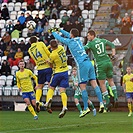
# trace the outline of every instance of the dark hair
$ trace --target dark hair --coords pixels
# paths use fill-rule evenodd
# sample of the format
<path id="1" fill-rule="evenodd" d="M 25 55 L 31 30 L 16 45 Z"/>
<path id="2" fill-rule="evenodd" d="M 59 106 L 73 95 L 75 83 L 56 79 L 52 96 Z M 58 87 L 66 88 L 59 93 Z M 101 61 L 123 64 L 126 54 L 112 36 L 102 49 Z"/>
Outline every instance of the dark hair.
<path id="1" fill-rule="evenodd" d="M 56 40 L 54 39 L 53 38 L 50 42 L 51 47 L 53 48 L 57 48 L 58 44 Z"/>
<path id="2" fill-rule="evenodd" d="M 19 65 L 20 62 L 24 62 L 25 63 L 24 59 L 21 59 L 18 63 Z"/>
<path id="3" fill-rule="evenodd" d="M 32 43 L 36 43 L 37 41 L 37 37 L 36 36 L 32 36 L 31 38 L 30 36 L 30 41 L 31 45 Z"/>
<path id="4" fill-rule="evenodd" d="M 70 32 L 74 37 L 78 37 L 79 36 L 79 32 L 78 29 L 74 28 L 72 28 Z"/>
<path id="5" fill-rule="evenodd" d="M 92 36 L 96 37 L 96 34 L 94 30 L 89 30 L 88 32 L 91 36 L 94 35 Z"/>

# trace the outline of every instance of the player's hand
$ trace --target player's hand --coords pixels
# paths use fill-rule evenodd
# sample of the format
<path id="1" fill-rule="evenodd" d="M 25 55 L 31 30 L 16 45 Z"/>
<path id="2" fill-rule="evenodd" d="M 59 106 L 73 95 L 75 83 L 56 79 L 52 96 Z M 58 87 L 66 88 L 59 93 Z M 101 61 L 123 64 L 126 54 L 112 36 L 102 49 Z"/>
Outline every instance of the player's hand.
<path id="1" fill-rule="evenodd" d="M 36 85 L 34 89 L 37 90 L 38 86 Z"/>
<path id="2" fill-rule="evenodd" d="M 60 32 L 60 28 L 54 27 L 55 30 L 59 32 Z"/>

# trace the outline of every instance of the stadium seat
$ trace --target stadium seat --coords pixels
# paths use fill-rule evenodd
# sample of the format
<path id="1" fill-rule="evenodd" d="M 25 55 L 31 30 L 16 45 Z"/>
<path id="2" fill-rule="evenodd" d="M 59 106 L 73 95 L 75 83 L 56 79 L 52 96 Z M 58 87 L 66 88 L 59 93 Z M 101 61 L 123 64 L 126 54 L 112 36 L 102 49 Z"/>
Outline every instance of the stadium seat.
<path id="1" fill-rule="evenodd" d="M 49 25 L 52 27 L 56 26 L 55 25 L 55 19 L 50 19 L 49 21 Z"/>
<path id="2" fill-rule="evenodd" d="M 43 90 L 43 96 L 46 96 L 47 94 L 48 89 L 48 85 L 44 85 Z"/>
<path id="3" fill-rule="evenodd" d="M 94 19 L 96 14 L 96 11 L 94 10 L 90 10 L 89 13 L 89 17 L 90 19 Z"/>
<path id="4" fill-rule="evenodd" d="M 27 17 L 27 13 L 29 13 L 31 16 L 31 12 L 32 11 L 28 10 L 26 11 L 25 12 L 25 17 Z"/>
<path id="5" fill-rule="evenodd" d="M 8 75 L 6 78 L 6 85 L 8 86 L 12 86 L 13 79 L 13 75 Z"/>
<path id="6" fill-rule="evenodd" d="M 20 14 L 24 12 L 23 11 L 18 11 L 17 15 L 17 19 L 22 15 Z"/>
<path id="7" fill-rule="evenodd" d="M 69 18 L 72 12 L 72 10 L 68 10 L 67 13 L 68 17 L 69 15 Z"/>
<path id="8" fill-rule="evenodd" d="M 34 74 L 37 75 L 38 75 L 37 67 L 35 65 L 34 70 Z"/>
<path id="9" fill-rule="evenodd" d="M 29 56 L 24 56 L 24 60 L 26 63 L 29 59 Z"/>
<path id="10" fill-rule="evenodd" d="M 60 18 L 61 19 L 64 14 L 64 12 L 68 12 L 65 10 L 61 10 L 59 14 Z"/>
<path id="11" fill-rule="evenodd" d="M 18 21 L 16 18 L 14 21 L 13 19 L 13 25 L 16 25 Z"/>
<path id="12" fill-rule="evenodd" d="M 24 28 L 22 31 L 22 37 L 28 37 L 28 28 Z"/>
<path id="13" fill-rule="evenodd" d="M 84 25 L 86 28 L 90 28 L 92 24 L 92 20 L 89 18 L 84 20 Z"/>
<path id="14" fill-rule="evenodd" d="M 11 92 L 12 96 L 18 96 L 19 93 L 19 89 L 16 85 L 12 87 L 12 91 Z"/>
<path id="15" fill-rule="evenodd" d="M 6 21 L 2 19 L 0 21 L 0 27 L 2 30 L 5 26 Z"/>
<path id="16" fill-rule="evenodd" d="M 30 37 L 26 37 L 28 38 L 25 38 L 25 43 L 26 45 L 29 41 Z"/>
<path id="17" fill-rule="evenodd" d="M 122 9 L 121 8 L 120 13 L 124 13 L 125 14 L 126 13 L 126 9 Z"/>
<path id="18" fill-rule="evenodd" d="M 1 38 L 6 32 L 6 28 L 2 28 L 4 29 L 1 29 Z"/>
<path id="19" fill-rule="evenodd" d="M 87 27 L 83 27 L 82 31 L 84 31 L 88 32 L 88 28 Z"/>
<path id="20" fill-rule="evenodd" d="M 18 66 L 12 66 L 11 70 L 11 74 L 14 75 L 16 74 L 16 71 L 18 71 Z"/>
<path id="21" fill-rule="evenodd" d="M 1 60 L 1 64 L 4 60 L 7 60 L 7 56 L 2 56 Z"/>
<path id="22" fill-rule="evenodd" d="M 40 13 L 36 10 L 33 10 L 31 13 L 31 14 L 34 19 L 36 15 Z"/>
<path id="23" fill-rule="evenodd" d="M 40 2 L 36 2 L 35 5 L 37 10 L 38 9 L 40 8 Z"/>
<path id="24" fill-rule="evenodd" d="M 98 1 L 94 1 L 92 5 L 92 9 L 94 10 L 98 10 L 100 5 L 100 2 Z"/>
<path id="25" fill-rule="evenodd" d="M 68 75 L 71 75 L 72 67 L 71 65 L 68 65 Z"/>
<path id="26" fill-rule="evenodd" d="M 16 11 L 20 11 L 21 7 L 21 2 L 16 2 L 14 5 L 14 10 Z"/>
<path id="27" fill-rule="evenodd" d="M 4 89 L 4 96 L 10 96 L 11 94 L 12 87 L 10 86 L 5 86 Z"/>
<path id="28" fill-rule="evenodd" d="M 12 38 L 11 41 L 12 41 L 16 40 L 14 41 L 18 42 L 18 38 Z"/>
<path id="29" fill-rule="evenodd" d="M 11 20 L 15 20 L 17 16 L 17 12 L 16 11 L 12 11 L 10 14 L 10 18 Z"/>
<path id="30" fill-rule="evenodd" d="M 9 19 L 6 21 L 6 25 L 9 24 L 10 21 L 13 22 L 13 20 Z"/>
<path id="31" fill-rule="evenodd" d="M 9 3 L 8 4 L 8 9 L 10 12 L 14 10 L 14 4 L 15 3 L 11 2 Z"/>
<path id="32" fill-rule="evenodd" d="M 79 1 L 78 6 L 81 10 L 84 10 L 84 1 Z"/>
<path id="33" fill-rule="evenodd" d="M 4 95 L 3 94 L 3 88 L 4 87 L 0 86 L 0 96 Z"/>
<path id="34" fill-rule="evenodd" d="M 87 36 L 87 32 L 85 31 L 81 31 L 81 37 L 86 37 Z"/>
<path id="35" fill-rule="evenodd" d="M 55 27 L 59 28 L 60 27 L 60 23 L 63 21 L 61 19 L 57 19 L 55 22 Z"/>
<path id="36" fill-rule="evenodd" d="M 27 10 L 27 2 L 23 2 L 21 8 L 21 9 L 26 10 Z"/>
<path id="37" fill-rule="evenodd" d="M 116 34 L 120 34 L 120 28 L 116 27 L 114 28 L 113 29 L 113 30 Z"/>
<path id="38" fill-rule="evenodd" d="M 110 27 L 109 27 L 105 28 L 105 29 L 104 33 L 107 34 L 109 33 L 110 29 Z"/>
<path id="39" fill-rule="evenodd" d="M 68 97 L 74 96 L 74 89 L 73 89 L 69 87 L 67 88 L 66 89 L 66 93 Z"/>
<path id="40" fill-rule="evenodd" d="M 4 5 L 6 5 L 8 8 L 8 4 L 4 2 L 1 4 L 1 10 L 2 10 Z"/>
<path id="41" fill-rule="evenodd" d="M 80 37 L 81 43 L 82 41 L 83 45 L 85 40 L 84 37 Z"/>
<path id="42" fill-rule="evenodd" d="M 45 11 L 41 10 L 40 12 L 39 10 L 39 18 L 42 19 L 42 14 L 45 14 Z"/>
<path id="43" fill-rule="evenodd" d="M 87 10 L 82 10 L 82 14 L 81 12 L 83 18 L 86 19 L 88 18 L 88 14 L 90 12 Z"/>
<path id="44" fill-rule="evenodd" d="M 1 75 L 0 78 L 0 86 L 5 86 L 6 84 L 6 76 L 5 75 Z"/>
<path id="45" fill-rule="evenodd" d="M 25 38 L 24 37 L 20 37 L 18 40 L 18 44 L 19 43 L 23 40 L 25 43 Z"/>

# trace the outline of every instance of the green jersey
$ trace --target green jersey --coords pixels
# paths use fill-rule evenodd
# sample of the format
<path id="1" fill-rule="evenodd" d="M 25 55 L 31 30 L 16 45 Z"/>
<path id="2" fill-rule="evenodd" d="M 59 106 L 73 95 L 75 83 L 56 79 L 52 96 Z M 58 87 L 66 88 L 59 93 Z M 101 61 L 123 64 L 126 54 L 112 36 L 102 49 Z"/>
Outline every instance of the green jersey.
<path id="1" fill-rule="evenodd" d="M 77 90 L 75 90 L 75 95 L 81 95 L 81 90 L 79 86 L 76 86 L 73 84 L 78 83 L 78 79 L 77 76 L 73 76 L 72 74 L 73 87 Z"/>
<path id="2" fill-rule="evenodd" d="M 91 41 L 89 42 L 84 46 L 85 50 L 89 49 L 93 52 L 94 58 L 96 62 L 96 64 L 103 64 L 101 63 L 110 61 L 110 59 L 106 51 L 106 47 L 107 45 L 111 47 L 112 49 L 115 48 L 115 45 L 111 42 L 105 39 L 96 38 L 96 37 Z"/>

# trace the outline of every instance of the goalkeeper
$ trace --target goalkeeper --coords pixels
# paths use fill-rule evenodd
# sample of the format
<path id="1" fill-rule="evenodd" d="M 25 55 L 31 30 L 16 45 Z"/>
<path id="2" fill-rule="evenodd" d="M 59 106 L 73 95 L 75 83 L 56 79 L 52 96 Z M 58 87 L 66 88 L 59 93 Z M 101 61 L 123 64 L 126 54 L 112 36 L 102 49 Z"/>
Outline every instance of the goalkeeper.
<path id="1" fill-rule="evenodd" d="M 77 68 L 78 72 L 78 82 L 81 90 L 83 103 L 84 105 L 84 109 L 82 113 L 79 117 L 83 117 L 87 114 L 90 113 L 90 109 L 88 107 L 88 94 L 86 90 L 86 84 L 89 80 L 95 91 L 97 96 L 100 103 L 100 106 L 99 113 L 103 113 L 104 109 L 103 101 L 102 99 L 102 95 L 99 87 L 96 81 L 95 71 L 93 66 L 89 58 L 84 49 L 82 42 L 80 40 L 79 36 L 79 32 L 76 28 L 72 28 L 70 32 L 70 33 L 64 30 L 54 29 L 50 29 L 49 31 L 53 33 L 51 34 L 58 40 L 62 43 L 68 46 L 72 55 L 73 56 L 76 63 Z M 58 30 L 66 37 L 63 37 L 56 33 L 57 30 Z"/>

